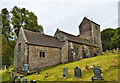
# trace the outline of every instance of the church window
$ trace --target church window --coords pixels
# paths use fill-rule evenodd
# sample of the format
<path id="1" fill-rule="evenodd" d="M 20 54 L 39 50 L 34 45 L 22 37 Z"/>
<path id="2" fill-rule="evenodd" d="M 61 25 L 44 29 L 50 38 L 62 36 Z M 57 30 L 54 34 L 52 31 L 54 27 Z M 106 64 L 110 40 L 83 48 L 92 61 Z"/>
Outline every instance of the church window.
<path id="1" fill-rule="evenodd" d="M 18 52 L 22 51 L 21 50 L 21 43 L 19 43 L 18 46 Z"/>
<path id="2" fill-rule="evenodd" d="M 45 57 L 45 52 L 44 51 L 40 51 L 39 56 L 40 57 Z"/>

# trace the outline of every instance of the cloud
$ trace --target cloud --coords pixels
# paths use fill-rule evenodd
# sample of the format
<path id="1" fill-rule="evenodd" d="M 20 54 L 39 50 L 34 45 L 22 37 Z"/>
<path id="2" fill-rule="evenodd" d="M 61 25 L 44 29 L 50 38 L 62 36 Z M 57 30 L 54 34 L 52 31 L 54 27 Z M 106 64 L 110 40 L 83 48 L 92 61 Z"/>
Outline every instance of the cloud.
<path id="1" fill-rule="evenodd" d="M 89 0 L 91 1 L 85 0 L 2 0 L 0 4 L 0 9 L 5 8 L 5 7 L 9 9 L 9 10 L 15 5 L 22 8 L 23 7 L 35 13 L 36 16 L 37 14 L 39 24 L 41 24 L 44 28 L 45 33 L 51 35 L 53 35 L 56 29 L 58 28 L 62 30 L 76 35 L 80 33 L 79 32 L 78 27 L 84 16 L 89 17 L 87 18 L 92 19 L 97 23 L 101 25 L 101 30 L 102 30 L 108 27 L 117 27 L 118 23 L 117 20 L 118 16 L 117 9 L 118 0 Z"/>

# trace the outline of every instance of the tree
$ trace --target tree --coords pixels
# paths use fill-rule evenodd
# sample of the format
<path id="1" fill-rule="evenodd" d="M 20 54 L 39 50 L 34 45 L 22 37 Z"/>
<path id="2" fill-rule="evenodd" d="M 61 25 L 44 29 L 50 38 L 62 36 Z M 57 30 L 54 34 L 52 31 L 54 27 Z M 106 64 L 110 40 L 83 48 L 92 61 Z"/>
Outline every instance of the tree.
<path id="1" fill-rule="evenodd" d="M 117 28 L 115 31 L 115 33 L 111 40 L 112 40 L 113 47 L 115 48 L 119 47 L 120 49 L 120 28 Z"/>
<path id="2" fill-rule="evenodd" d="M 1 11 L 2 21 L 2 35 L 3 33 L 5 37 L 7 40 L 7 42 L 9 46 L 15 46 L 12 44 L 15 44 L 11 42 L 15 41 L 11 39 L 13 39 L 13 35 L 11 34 L 13 34 L 12 29 L 10 25 L 10 19 L 9 10 L 8 12 L 7 8 L 3 8 Z M 12 49 L 14 49 L 13 47 Z M 2 44 L 3 46 L 3 43 Z"/>
<path id="3" fill-rule="evenodd" d="M 7 65 L 5 66 L 9 67 L 13 60 L 12 56 L 13 58 L 13 50 L 9 45 L 6 37 L 3 33 L 2 38 L 2 65 Z"/>
<path id="4" fill-rule="evenodd" d="M 12 16 L 11 21 L 12 24 L 16 35 L 17 37 L 19 32 L 20 27 L 22 27 L 28 30 L 29 30 L 41 33 L 43 32 L 43 27 L 40 25 L 38 25 L 37 18 L 37 17 L 33 12 L 29 12 L 28 10 L 24 8 L 20 8 L 16 6 L 15 5 L 11 11 Z"/>
<path id="5" fill-rule="evenodd" d="M 120 28 L 114 29 L 113 29 L 110 28 L 106 29 L 101 32 L 101 36 L 103 48 L 103 51 L 107 50 L 111 50 L 118 47 L 120 48 Z"/>
<path id="6" fill-rule="evenodd" d="M 2 19 L 2 26 L 3 24 L 2 30 L 2 34 L 4 34 L 7 38 L 8 40 L 8 38 L 12 36 L 10 36 L 11 31 L 10 22 L 10 16 L 8 11 L 7 8 L 3 8 L 1 11 Z"/>
<path id="7" fill-rule="evenodd" d="M 112 44 L 111 39 L 114 35 L 115 31 L 116 30 L 109 28 L 106 29 L 101 32 L 101 37 L 102 41 L 103 51 L 112 49 Z"/>
<path id="8" fill-rule="evenodd" d="M 28 10 L 24 8 L 20 8 L 16 6 L 14 6 L 10 12 L 6 9 L 8 8 L 4 8 L 1 10 L 1 14 L 0 14 L 2 17 L 2 26 L 3 24 L 2 29 L 2 57 L 3 65 L 7 65 L 7 67 L 9 67 L 13 60 L 14 52 L 13 54 L 14 50 L 14 49 L 16 41 L 19 31 L 20 27 L 22 27 L 28 30 L 34 31 L 36 32 L 43 33 L 43 27 L 40 25 L 38 25 L 37 18 L 37 17 L 33 12 L 29 12 Z M 1 17 L 0 20 L 1 22 Z M 0 26 L 1 28 L 1 24 Z"/>

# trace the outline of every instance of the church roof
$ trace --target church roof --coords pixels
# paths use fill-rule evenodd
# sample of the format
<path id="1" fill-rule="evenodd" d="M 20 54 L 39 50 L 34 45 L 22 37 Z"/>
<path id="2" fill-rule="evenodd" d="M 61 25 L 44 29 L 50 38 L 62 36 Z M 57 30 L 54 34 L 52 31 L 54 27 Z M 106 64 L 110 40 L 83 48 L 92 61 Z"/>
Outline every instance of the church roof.
<path id="1" fill-rule="evenodd" d="M 70 34 L 63 31 L 57 30 L 62 33 L 67 37 L 69 41 L 79 43 L 88 45 L 98 47 L 97 45 L 91 42 L 84 38 L 81 38 L 81 37 Z"/>
<path id="2" fill-rule="evenodd" d="M 52 47 L 61 48 L 62 46 L 62 42 L 57 39 L 56 37 L 47 35 L 46 34 L 42 34 L 35 32 L 24 29 L 23 30 L 25 35 L 26 41 L 27 39 L 26 43 L 32 45 L 36 45 L 45 46 Z M 74 42 L 87 45 L 97 47 L 97 45 L 91 42 L 84 38 L 81 38 L 81 37 L 70 34 L 63 31 L 57 30 L 58 31 L 64 34 L 68 39 L 68 41 Z"/>
<path id="3" fill-rule="evenodd" d="M 100 25 L 93 21 L 85 17 L 84 17 L 82 21 L 79 26 L 80 27 L 84 21 L 87 21 L 96 25 L 100 26 Z"/>
<path id="4" fill-rule="evenodd" d="M 35 32 L 27 30 L 24 29 L 25 36 L 27 40 L 27 44 L 36 45 L 47 46 L 52 47 L 61 48 L 61 43 L 63 42 L 61 42 L 56 38 L 55 37 L 43 34 L 42 34 Z"/>

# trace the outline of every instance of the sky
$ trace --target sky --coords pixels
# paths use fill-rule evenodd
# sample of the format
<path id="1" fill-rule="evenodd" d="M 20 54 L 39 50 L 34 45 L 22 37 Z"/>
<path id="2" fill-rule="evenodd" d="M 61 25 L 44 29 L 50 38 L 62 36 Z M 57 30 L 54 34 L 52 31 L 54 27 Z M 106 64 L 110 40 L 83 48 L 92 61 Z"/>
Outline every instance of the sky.
<path id="1" fill-rule="evenodd" d="M 120 0 L 0 0 L 0 10 L 3 8 L 8 8 L 6 9 L 10 10 L 14 7 L 12 6 L 17 6 L 21 8 L 23 8 L 23 7 L 29 10 L 30 11 L 34 12 L 35 14 L 38 18 L 38 23 L 44 27 L 44 33 L 48 35 L 52 35 L 52 37 L 57 29 L 58 28 L 63 31 L 67 32 L 74 35 L 78 35 L 79 33 L 79 29 L 78 27 L 84 17 L 86 17 L 91 20 L 92 20 L 98 24 L 100 25 L 100 29 L 101 31 L 107 28 L 117 28 L 118 26 L 118 1 Z"/>

